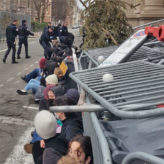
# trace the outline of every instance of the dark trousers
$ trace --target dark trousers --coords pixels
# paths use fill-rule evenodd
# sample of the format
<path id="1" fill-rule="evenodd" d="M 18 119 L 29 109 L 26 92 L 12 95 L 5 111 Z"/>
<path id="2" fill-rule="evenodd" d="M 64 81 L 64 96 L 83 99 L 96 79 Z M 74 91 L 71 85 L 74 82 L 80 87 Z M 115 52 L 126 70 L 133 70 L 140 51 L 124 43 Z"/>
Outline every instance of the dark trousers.
<path id="1" fill-rule="evenodd" d="M 9 55 L 11 48 L 12 50 L 12 62 L 15 62 L 15 56 L 16 50 L 16 46 L 14 42 L 7 41 L 7 44 L 8 48 L 5 54 L 4 59 L 6 60 L 8 55 Z"/>
<path id="2" fill-rule="evenodd" d="M 52 51 L 51 48 L 52 50 L 52 48 L 49 42 L 47 43 L 46 43 L 43 41 L 41 42 L 40 43 L 44 50 L 44 55 L 46 59 L 50 59 Z"/>
<path id="3" fill-rule="evenodd" d="M 28 42 L 27 38 L 22 38 L 24 39 L 19 38 L 19 46 L 17 54 L 19 57 L 21 52 L 22 46 L 22 44 L 24 44 L 25 50 L 25 55 L 27 58 L 28 54 Z"/>
<path id="4" fill-rule="evenodd" d="M 35 164 L 42 164 L 42 157 L 44 149 L 40 147 L 40 141 L 35 141 L 37 142 L 33 143 L 32 151 L 33 159 Z"/>

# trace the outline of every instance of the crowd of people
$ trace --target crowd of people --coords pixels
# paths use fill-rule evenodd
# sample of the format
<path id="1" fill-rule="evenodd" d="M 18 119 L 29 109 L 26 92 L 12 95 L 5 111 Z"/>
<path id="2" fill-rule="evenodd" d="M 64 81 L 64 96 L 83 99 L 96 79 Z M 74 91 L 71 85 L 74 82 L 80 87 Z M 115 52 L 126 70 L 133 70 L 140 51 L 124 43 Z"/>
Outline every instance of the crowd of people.
<path id="1" fill-rule="evenodd" d="M 31 92 L 33 96 L 34 103 L 38 104 L 39 110 L 35 117 L 34 121 L 35 129 L 31 133 L 31 141 L 24 146 L 25 151 L 32 154 L 33 158 L 35 164 L 92 164 L 93 162 L 91 141 L 89 137 L 83 135 L 82 113 L 78 112 L 56 112 L 54 113 L 50 112 L 50 106 L 60 106 L 77 105 L 79 98 L 79 93 L 77 89 L 77 85 L 69 76 L 70 73 L 74 71 L 73 54 L 72 47 L 74 40 L 74 35 L 68 32 L 67 26 L 67 22 L 65 22 L 61 25 L 60 23 L 58 26 L 54 27 L 49 22 L 48 26 L 44 28 L 41 36 L 39 41 L 44 50 L 44 57 L 41 57 L 39 63 L 39 67 L 28 73 L 28 74 L 21 77 L 26 83 L 25 87 L 22 89 L 18 89 L 17 92 L 20 95 L 27 95 Z"/>

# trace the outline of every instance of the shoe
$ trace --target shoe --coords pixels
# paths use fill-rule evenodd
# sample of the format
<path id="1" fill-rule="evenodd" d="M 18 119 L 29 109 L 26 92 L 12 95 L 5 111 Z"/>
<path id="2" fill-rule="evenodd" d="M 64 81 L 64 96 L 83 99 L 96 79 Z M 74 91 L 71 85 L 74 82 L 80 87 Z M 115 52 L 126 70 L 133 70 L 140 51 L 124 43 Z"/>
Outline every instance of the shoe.
<path id="1" fill-rule="evenodd" d="M 32 154 L 32 150 L 33 144 L 25 144 L 24 147 L 25 152 L 29 154 Z"/>
<path id="2" fill-rule="evenodd" d="M 22 76 L 21 75 L 21 79 L 25 81 L 26 83 L 26 75 Z"/>
<path id="3" fill-rule="evenodd" d="M 17 59 L 21 59 L 21 57 L 19 56 L 17 56 Z"/>
<path id="4" fill-rule="evenodd" d="M 31 56 L 27 56 L 24 58 L 31 58 Z"/>
<path id="5" fill-rule="evenodd" d="M 12 64 L 18 64 L 18 62 L 17 61 L 13 61 Z"/>
<path id="6" fill-rule="evenodd" d="M 20 95 L 27 95 L 27 92 L 24 90 L 17 90 L 17 93 Z"/>
<path id="7" fill-rule="evenodd" d="M 6 63 L 6 59 L 4 57 L 3 62 L 4 63 Z"/>

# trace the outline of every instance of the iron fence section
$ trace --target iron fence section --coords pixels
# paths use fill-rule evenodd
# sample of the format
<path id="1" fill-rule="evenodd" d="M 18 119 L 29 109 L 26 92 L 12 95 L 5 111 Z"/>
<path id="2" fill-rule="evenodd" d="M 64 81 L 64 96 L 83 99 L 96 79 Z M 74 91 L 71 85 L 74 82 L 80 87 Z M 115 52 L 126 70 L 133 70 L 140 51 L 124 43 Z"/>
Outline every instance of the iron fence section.
<path id="1" fill-rule="evenodd" d="M 110 152 L 108 144 L 106 139 L 100 126 L 100 124 L 94 112 L 88 113 L 84 112 L 83 115 L 83 120 L 84 134 L 88 136 L 90 136 L 92 144 L 93 154 L 94 160 L 94 164 L 112 164 L 112 161 Z"/>
<path id="2" fill-rule="evenodd" d="M 125 118 L 139 118 L 164 114 L 163 110 L 158 108 L 154 110 L 155 107 L 150 108 L 150 104 L 156 105 L 159 104 L 163 104 L 164 94 L 164 89 L 163 91 L 164 83 L 164 66 L 151 63 L 143 61 L 136 61 L 134 62 L 124 63 L 113 66 L 98 68 L 91 69 L 77 72 L 70 74 L 70 77 L 80 85 L 102 105 L 112 113 L 117 116 Z M 114 79 L 113 81 L 107 83 L 102 80 L 104 74 L 109 73 L 113 75 Z M 144 108 L 148 105 L 150 110 L 143 110 L 142 108 L 142 104 L 144 104 Z M 135 109 L 139 104 L 140 106 L 139 108 Z M 126 109 L 128 105 L 128 112 Z M 142 110 L 138 111 L 140 107 Z M 130 108 L 131 105 L 131 110 Z"/>

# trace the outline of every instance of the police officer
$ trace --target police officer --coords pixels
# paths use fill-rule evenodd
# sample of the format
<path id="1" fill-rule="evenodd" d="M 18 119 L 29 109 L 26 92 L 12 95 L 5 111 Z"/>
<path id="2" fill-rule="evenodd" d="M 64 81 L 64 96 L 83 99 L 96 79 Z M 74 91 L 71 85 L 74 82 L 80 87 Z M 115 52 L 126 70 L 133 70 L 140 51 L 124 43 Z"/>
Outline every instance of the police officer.
<path id="1" fill-rule="evenodd" d="M 44 54 L 45 58 L 49 60 L 51 56 L 52 52 L 52 48 L 51 44 L 50 44 L 53 39 L 54 41 L 54 35 L 53 31 L 54 31 L 53 27 L 49 27 L 47 30 L 43 31 L 42 35 L 41 36 L 39 42 L 40 40 L 40 43 L 44 50 Z"/>
<path id="2" fill-rule="evenodd" d="M 68 23 L 66 22 L 64 22 L 62 27 L 60 27 L 59 32 L 59 36 L 60 42 L 65 44 L 69 47 L 71 47 L 73 43 L 74 39 L 74 35 L 73 34 L 68 32 L 68 28 L 67 27 Z"/>
<path id="3" fill-rule="evenodd" d="M 28 54 L 28 36 L 30 35 L 34 36 L 34 33 L 33 33 L 29 31 L 27 26 L 27 22 L 26 20 L 22 20 L 22 24 L 23 25 L 19 26 L 18 30 L 19 40 L 19 46 L 17 54 L 17 59 L 18 59 L 22 58 L 20 56 L 22 45 L 23 44 L 24 44 L 25 50 L 25 58 L 30 58 L 30 56 Z"/>
<path id="4" fill-rule="evenodd" d="M 12 62 L 13 64 L 18 63 L 15 59 L 16 47 L 15 39 L 18 33 L 17 26 L 16 28 L 17 22 L 17 20 L 15 20 L 10 24 L 12 25 L 9 25 L 6 29 L 6 40 L 8 49 L 7 50 L 5 54 L 3 59 L 3 63 L 5 63 L 8 55 L 9 55 L 11 48 L 12 50 Z"/>

